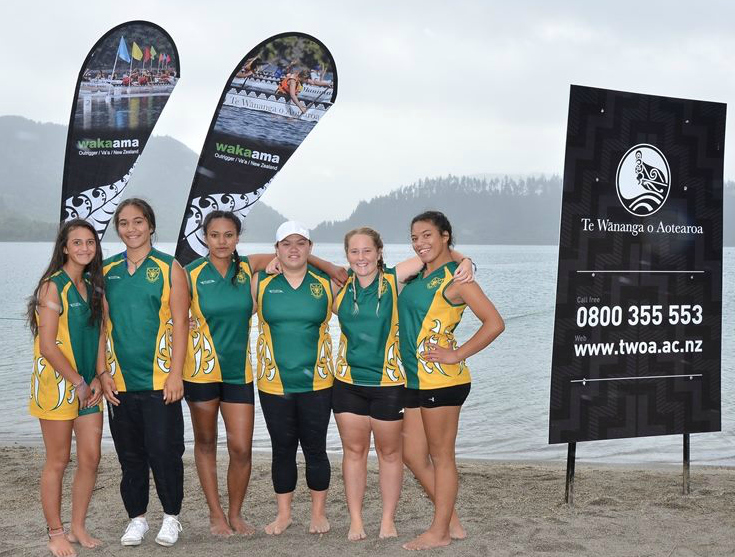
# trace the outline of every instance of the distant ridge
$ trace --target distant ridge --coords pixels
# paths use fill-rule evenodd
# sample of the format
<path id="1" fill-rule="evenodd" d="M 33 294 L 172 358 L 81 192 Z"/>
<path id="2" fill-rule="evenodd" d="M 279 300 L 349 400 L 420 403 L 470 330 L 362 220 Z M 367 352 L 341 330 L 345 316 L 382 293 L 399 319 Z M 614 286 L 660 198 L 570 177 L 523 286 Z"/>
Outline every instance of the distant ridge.
<path id="1" fill-rule="evenodd" d="M 322 223 L 313 232 L 315 239 L 323 241 L 340 241 L 346 231 L 359 226 L 371 226 L 379 230 L 385 242 L 407 242 L 410 220 L 419 213 L 431 209 L 442 210 L 452 222 L 457 244 L 556 244 L 558 240 L 561 182 L 560 177 L 530 177 L 525 179 L 495 178 L 490 179 L 451 175 L 446 177 L 427 178 L 366 202 L 361 202 L 347 220 Z"/>
<path id="2" fill-rule="evenodd" d="M 28 241 L 53 240 L 58 223 L 62 172 L 67 130 L 66 126 L 37 122 L 16 116 L 1 116 L 0 122 L 0 241 Z M 169 242 L 176 240 L 197 161 L 199 156 L 179 141 L 167 136 L 154 136 L 150 140 L 137 164 L 123 197 L 139 196 L 148 200 L 156 211 L 158 241 Z M 249 242 L 271 242 L 276 227 L 287 218 L 260 201 L 247 217 L 244 239 Z M 111 226 L 105 234 L 105 241 L 117 240 Z"/>
<path id="3" fill-rule="evenodd" d="M 558 242 L 561 190 L 561 177 L 540 174 L 504 176 L 486 173 L 469 176 L 453 176 L 426 178 L 359 204 L 347 220 L 322 222 L 313 231 L 313 239 L 324 242 L 341 242 L 345 232 L 359 226 L 371 226 L 379 230 L 387 243 L 407 243 L 409 235 L 408 227 L 412 217 L 426 209 L 439 209 L 446 213 L 453 224 L 457 244 L 554 244 Z M 60 187 L 67 127 L 58 124 L 40 123 L 18 116 L 0 116 L 0 241 L 53 240 L 59 215 Z M 151 139 L 137 165 L 125 195 L 147 198 L 157 211 L 159 241 L 175 241 L 198 156 L 182 143 L 170 137 L 155 136 Z M 246 218 L 244 240 L 248 242 L 272 242 L 275 228 L 287 218 L 260 201 Z M 735 246 L 735 182 L 729 181 L 725 183 L 724 216 L 724 244 Z M 105 240 L 115 240 L 114 231 L 108 230 Z"/>

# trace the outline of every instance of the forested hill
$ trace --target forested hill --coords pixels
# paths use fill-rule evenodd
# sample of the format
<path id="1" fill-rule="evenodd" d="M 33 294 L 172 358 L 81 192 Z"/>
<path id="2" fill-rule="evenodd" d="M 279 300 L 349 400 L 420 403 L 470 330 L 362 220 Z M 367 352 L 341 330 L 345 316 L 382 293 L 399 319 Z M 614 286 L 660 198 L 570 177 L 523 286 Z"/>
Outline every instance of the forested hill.
<path id="1" fill-rule="evenodd" d="M 412 185 L 399 188 L 390 193 L 359 204 L 350 217 L 343 221 L 321 223 L 314 231 L 315 239 L 325 241 L 340 241 L 346 231 L 359 226 L 371 226 L 380 231 L 385 242 L 407 242 L 409 221 L 417 214 L 427 209 L 438 209 L 444 212 L 452 222 L 457 243 L 468 244 L 556 244 L 558 240 L 561 197 L 561 180 L 558 176 L 518 178 L 480 178 L 451 176 L 422 179 Z"/>
<path id="2" fill-rule="evenodd" d="M 409 235 L 408 227 L 411 219 L 420 212 L 431 209 L 441 210 L 448 216 L 453 225 L 456 243 L 469 244 L 558 244 L 562 181 L 559 176 L 499 177 L 485 175 L 481 177 L 451 176 L 423 179 L 409 186 L 404 186 L 385 195 L 361 202 L 347 220 L 321 223 L 314 231 L 315 240 L 341 242 L 345 232 L 360 226 L 371 226 L 380 231 L 385 242 L 406 242 Z M 724 244 L 730 246 L 735 245 L 735 182 L 729 180 L 725 185 L 724 214 Z"/>

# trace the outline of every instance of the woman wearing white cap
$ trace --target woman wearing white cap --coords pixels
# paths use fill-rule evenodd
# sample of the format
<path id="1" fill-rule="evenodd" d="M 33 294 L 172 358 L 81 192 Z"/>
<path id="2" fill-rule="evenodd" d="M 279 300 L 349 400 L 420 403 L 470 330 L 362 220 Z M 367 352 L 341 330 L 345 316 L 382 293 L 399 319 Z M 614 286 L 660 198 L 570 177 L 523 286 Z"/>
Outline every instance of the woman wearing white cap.
<path id="1" fill-rule="evenodd" d="M 328 324 L 332 309 L 332 294 L 329 275 L 309 265 L 307 260 L 312 248 L 308 229 L 298 222 L 288 221 L 277 228 L 275 248 L 281 274 L 269 275 L 261 271 L 253 281 L 253 295 L 259 318 L 259 336 L 257 344 L 257 383 L 261 405 L 272 444 L 272 478 L 278 505 L 278 517 L 264 529 L 269 534 L 281 534 L 291 524 L 291 505 L 297 478 L 296 451 L 300 443 L 306 462 L 306 479 L 312 498 L 310 533 L 323 533 L 330 530 L 325 508 L 331 470 L 326 451 L 326 435 L 331 412 L 332 370 L 332 347 Z"/>

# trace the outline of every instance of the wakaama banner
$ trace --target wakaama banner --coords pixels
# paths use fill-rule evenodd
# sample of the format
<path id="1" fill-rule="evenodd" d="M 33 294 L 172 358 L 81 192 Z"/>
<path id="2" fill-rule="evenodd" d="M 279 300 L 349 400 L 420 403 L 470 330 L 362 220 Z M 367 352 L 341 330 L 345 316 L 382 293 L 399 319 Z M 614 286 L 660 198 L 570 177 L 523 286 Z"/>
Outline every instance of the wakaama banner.
<path id="1" fill-rule="evenodd" d="M 720 380 L 721 356 L 723 163 L 726 104 L 688 100 L 571 86 L 564 177 L 552 367 L 549 438 L 552 443 L 715 431 L 720 431 Z"/>
<path id="2" fill-rule="evenodd" d="M 207 253 L 202 226 L 204 217 L 213 210 L 230 210 L 244 220 L 250 209 L 301 143 L 335 101 L 337 92 L 337 73 L 332 55 L 324 45 L 314 37 L 300 33 L 285 33 L 267 39 L 251 50 L 239 63 L 228 79 L 216 109 L 198 164 L 180 231 L 176 254 L 178 261 L 185 264 Z"/>
<path id="3" fill-rule="evenodd" d="M 63 178 L 61 206 L 61 221 L 82 218 L 91 222 L 102 237 L 119 202 L 137 161 L 180 75 L 179 59 L 175 44 L 167 32 L 153 23 L 142 21 L 130 21 L 111 29 L 94 45 L 84 62 L 77 81 L 68 132 Z"/>

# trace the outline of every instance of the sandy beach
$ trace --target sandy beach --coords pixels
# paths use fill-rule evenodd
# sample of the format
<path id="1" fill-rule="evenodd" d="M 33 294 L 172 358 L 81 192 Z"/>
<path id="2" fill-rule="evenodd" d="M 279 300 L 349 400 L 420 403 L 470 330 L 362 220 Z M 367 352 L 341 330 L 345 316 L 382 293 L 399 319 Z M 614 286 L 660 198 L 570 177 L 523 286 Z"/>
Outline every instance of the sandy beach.
<path id="1" fill-rule="evenodd" d="M 564 504 L 564 465 L 461 460 L 458 511 L 468 532 L 468 538 L 428 553 L 432 555 L 580 555 L 661 556 L 666 557 L 735 555 L 735 468 L 692 467 L 690 496 L 681 495 L 681 469 L 674 467 L 601 466 L 578 463 L 574 508 Z M 328 508 L 332 531 L 319 537 L 308 533 L 309 499 L 303 478 L 303 463 L 295 499 L 293 524 L 282 536 L 268 537 L 261 529 L 276 511 L 270 479 L 270 455 L 255 454 L 251 481 L 245 504 L 245 519 L 260 529 L 253 537 L 221 539 L 209 535 L 207 510 L 194 468 L 192 450 L 185 454 L 185 498 L 181 518 L 184 530 L 175 548 L 162 548 L 153 541 L 163 512 L 153 490 L 148 515 L 152 530 L 139 548 L 123 548 L 118 541 L 127 521 L 118 490 L 120 471 L 115 455 L 110 449 L 104 452 L 88 519 L 89 530 L 106 544 L 97 550 L 78 549 L 79 555 L 223 555 L 255 551 L 272 557 L 294 555 L 392 556 L 407 553 L 400 547 L 429 524 L 432 506 L 414 479 L 407 473 L 397 516 L 398 540 L 377 539 L 380 511 L 377 464 L 370 461 L 364 514 L 368 539 L 352 543 L 346 540 L 348 525 L 338 455 L 332 455 L 333 477 Z M 3 518 L 0 528 L 0 555 L 48 556 L 37 482 L 43 462 L 43 449 L 14 446 L 0 447 L 0 506 Z M 68 525 L 71 476 L 67 470 L 62 516 Z M 220 487 L 224 486 L 226 454 L 219 452 Z"/>

